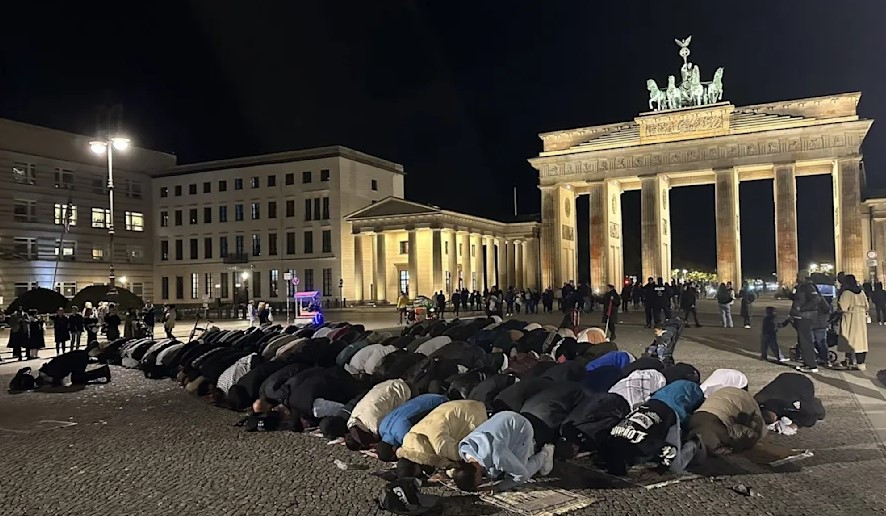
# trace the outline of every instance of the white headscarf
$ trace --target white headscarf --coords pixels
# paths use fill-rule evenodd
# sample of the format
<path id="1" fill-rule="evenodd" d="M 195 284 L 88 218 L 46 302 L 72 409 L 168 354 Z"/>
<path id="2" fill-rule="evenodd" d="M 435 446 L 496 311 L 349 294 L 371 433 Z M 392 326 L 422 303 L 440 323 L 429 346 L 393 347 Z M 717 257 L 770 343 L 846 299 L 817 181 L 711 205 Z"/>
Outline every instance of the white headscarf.
<path id="1" fill-rule="evenodd" d="M 741 372 L 734 369 L 717 369 L 701 384 L 701 388 L 706 398 L 718 389 L 729 386 L 740 388 L 745 388 L 748 384 L 748 378 Z"/>

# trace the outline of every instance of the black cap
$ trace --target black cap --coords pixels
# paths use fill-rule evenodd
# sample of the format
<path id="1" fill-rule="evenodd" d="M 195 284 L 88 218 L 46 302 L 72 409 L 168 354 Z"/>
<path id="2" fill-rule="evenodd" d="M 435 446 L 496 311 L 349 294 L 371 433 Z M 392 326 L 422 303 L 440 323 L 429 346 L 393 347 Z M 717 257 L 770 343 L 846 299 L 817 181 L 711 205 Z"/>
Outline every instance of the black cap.
<path id="1" fill-rule="evenodd" d="M 420 481 L 415 478 L 403 478 L 388 483 L 379 499 L 379 508 L 396 514 L 415 515 L 426 513 L 438 505 L 441 497 L 433 495 L 422 494 L 419 489 Z"/>

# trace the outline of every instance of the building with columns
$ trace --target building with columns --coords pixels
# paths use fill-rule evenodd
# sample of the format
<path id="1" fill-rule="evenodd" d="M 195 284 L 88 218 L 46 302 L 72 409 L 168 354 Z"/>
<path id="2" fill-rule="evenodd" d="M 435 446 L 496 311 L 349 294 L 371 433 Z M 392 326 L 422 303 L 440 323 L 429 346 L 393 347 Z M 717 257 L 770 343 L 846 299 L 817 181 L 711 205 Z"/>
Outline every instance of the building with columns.
<path id="1" fill-rule="evenodd" d="M 619 284 L 623 277 L 621 193 L 631 190 L 641 190 L 642 277 L 669 277 L 671 269 L 669 190 L 685 185 L 715 185 L 717 269 L 720 280 L 741 284 L 741 248 L 738 189 L 741 181 L 772 180 L 775 211 L 777 278 L 782 285 L 794 285 L 799 269 L 797 244 L 796 181 L 810 175 L 830 175 L 833 188 L 836 269 L 867 277 L 866 251 L 871 248 L 870 232 L 866 232 L 862 214 L 862 191 L 865 180 L 860 164 L 862 143 L 873 121 L 859 116 L 856 110 L 861 93 L 848 93 L 739 107 L 723 102 L 643 113 L 630 122 L 542 133 L 543 151 L 529 161 L 538 172 L 542 199 L 541 265 L 542 287 L 556 286 L 577 277 L 575 199 L 581 195 L 590 195 L 591 284 L 596 287 L 610 283 Z"/>
<path id="2" fill-rule="evenodd" d="M 418 295 L 430 296 L 441 290 L 448 294 L 458 288 L 481 291 L 494 286 L 538 289 L 540 285 L 538 260 L 540 223 L 534 221 L 505 223 L 455 212 L 394 197 L 388 197 L 352 213 L 346 217 L 352 228 L 354 260 L 353 276 L 343 279 L 355 286 L 354 297 L 350 299 L 357 303 L 395 303 L 401 290 L 411 297 Z"/>

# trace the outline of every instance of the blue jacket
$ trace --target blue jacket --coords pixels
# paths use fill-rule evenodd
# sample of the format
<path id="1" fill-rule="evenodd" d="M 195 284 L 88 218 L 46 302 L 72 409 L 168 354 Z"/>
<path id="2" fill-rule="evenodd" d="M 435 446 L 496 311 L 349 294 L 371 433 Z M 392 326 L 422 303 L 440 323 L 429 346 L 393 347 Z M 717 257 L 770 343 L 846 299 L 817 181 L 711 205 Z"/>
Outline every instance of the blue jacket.
<path id="1" fill-rule="evenodd" d="M 596 359 L 590 362 L 586 366 L 586 371 L 590 372 L 596 369 L 608 366 L 613 366 L 621 369 L 631 362 L 631 359 L 629 353 L 622 351 L 611 351 Z"/>
<path id="2" fill-rule="evenodd" d="M 479 426 L 459 443 L 459 454 L 463 460 L 473 457 L 484 467 L 487 477 L 494 479 L 505 478 L 495 489 L 504 490 L 527 481 L 532 476 L 527 467 L 534 450 L 534 434 L 532 426 L 528 419 L 515 412 L 505 411 L 496 414 Z"/>
<path id="3" fill-rule="evenodd" d="M 622 371 L 625 366 L 631 362 L 631 357 L 627 352 L 621 351 L 611 351 L 590 362 L 586 366 L 586 371 L 582 383 L 583 388 L 589 391 L 597 393 L 606 393 L 617 382 L 623 377 Z"/>
<path id="4" fill-rule="evenodd" d="M 418 416 L 427 413 L 448 400 L 445 396 L 434 394 L 422 394 L 408 401 L 396 408 L 383 418 L 379 425 L 379 434 L 382 441 L 394 446 L 401 446 L 404 437 L 418 420 L 412 420 Z"/>
<path id="5" fill-rule="evenodd" d="M 687 380 L 677 380 L 656 391 L 651 397 L 664 403 L 670 407 L 676 413 L 681 425 L 686 425 L 689 417 L 705 400 L 703 392 L 698 384 Z"/>

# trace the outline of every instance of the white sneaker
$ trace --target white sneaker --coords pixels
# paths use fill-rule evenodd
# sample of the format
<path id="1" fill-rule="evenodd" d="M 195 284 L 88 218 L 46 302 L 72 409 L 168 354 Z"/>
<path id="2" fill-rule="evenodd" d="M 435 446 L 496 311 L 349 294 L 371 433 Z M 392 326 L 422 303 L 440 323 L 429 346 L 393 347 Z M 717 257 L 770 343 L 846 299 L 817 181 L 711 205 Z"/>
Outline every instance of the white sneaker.
<path id="1" fill-rule="evenodd" d="M 545 460 L 544 464 L 539 471 L 540 476 L 546 476 L 551 473 L 554 465 L 554 444 L 545 444 L 542 449 L 545 454 L 544 460 Z"/>
<path id="2" fill-rule="evenodd" d="M 752 327 L 749 325 L 744 325 L 745 330 L 746 329 L 750 329 Z"/>
<path id="3" fill-rule="evenodd" d="M 866 364 L 856 364 L 856 366 L 857 370 L 862 371 L 866 371 Z"/>
<path id="4" fill-rule="evenodd" d="M 790 361 L 790 358 L 786 357 L 781 357 L 783 358 L 779 358 L 778 361 L 780 363 L 786 363 Z"/>

